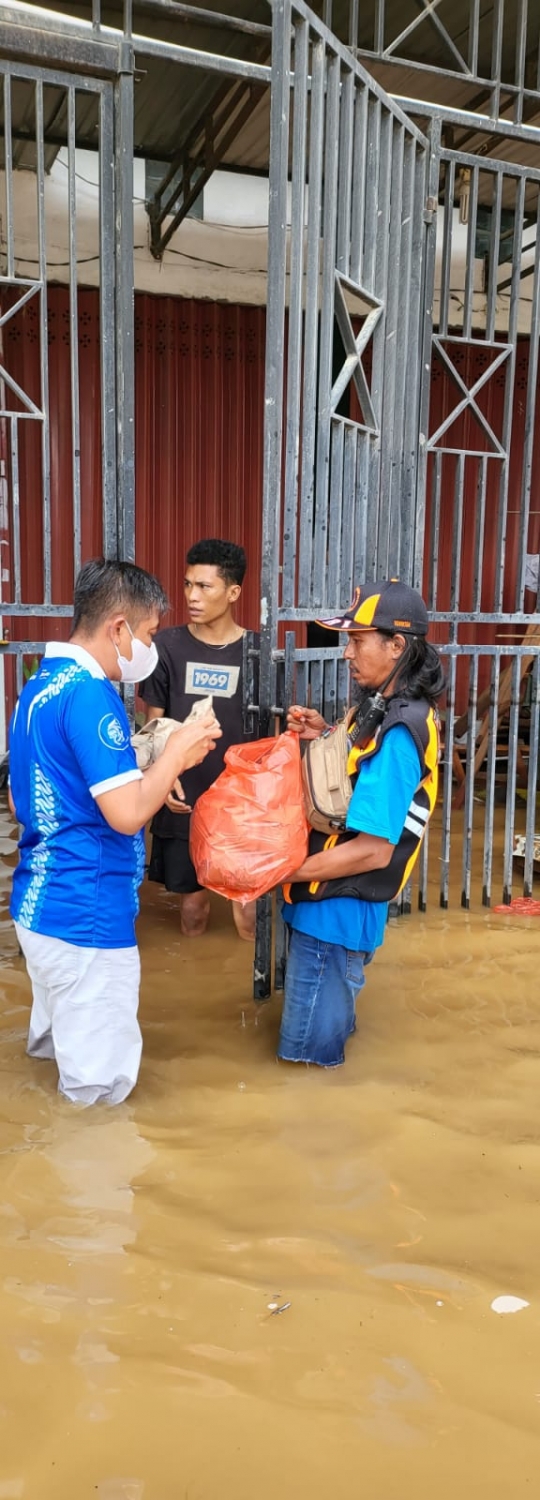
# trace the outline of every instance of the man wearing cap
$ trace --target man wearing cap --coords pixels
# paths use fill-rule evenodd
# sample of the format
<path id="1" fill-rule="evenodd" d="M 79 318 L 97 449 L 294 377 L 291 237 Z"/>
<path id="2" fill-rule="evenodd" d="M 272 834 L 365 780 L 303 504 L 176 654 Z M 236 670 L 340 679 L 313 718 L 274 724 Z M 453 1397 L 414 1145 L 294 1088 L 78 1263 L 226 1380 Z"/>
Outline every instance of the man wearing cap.
<path id="1" fill-rule="evenodd" d="M 409 880 L 437 794 L 439 739 L 435 705 L 445 686 L 439 655 L 427 641 L 428 615 L 421 595 L 396 579 L 358 587 L 352 606 L 342 614 L 319 622 L 327 628 L 348 633 L 344 655 L 361 695 L 356 727 L 361 731 L 362 713 L 372 708 L 372 694 L 381 694 L 380 722 L 374 733 L 350 739 L 347 769 L 353 789 L 344 830 L 328 836 L 312 830 L 308 857 L 284 888 L 284 917 L 290 928 L 290 944 L 278 1054 L 283 1060 L 333 1067 L 343 1063 L 346 1040 L 356 1027 L 355 1000 L 364 983 L 364 969 L 384 939 L 389 904 Z M 295 706 L 289 711 L 288 726 L 306 740 L 315 739 L 329 729 L 316 710 Z"/>

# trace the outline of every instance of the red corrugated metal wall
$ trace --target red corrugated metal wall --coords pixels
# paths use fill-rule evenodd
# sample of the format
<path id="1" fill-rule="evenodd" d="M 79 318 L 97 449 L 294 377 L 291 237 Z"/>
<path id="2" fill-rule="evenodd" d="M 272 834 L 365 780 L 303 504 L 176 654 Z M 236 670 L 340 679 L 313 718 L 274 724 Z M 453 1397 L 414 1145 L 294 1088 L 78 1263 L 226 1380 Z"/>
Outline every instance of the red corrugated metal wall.
<path id="1" fill-rule="evenodd" d="M 518 346 L 512 417 L 503 591 L 503 611 L 511 615 L 516 607 L 516 588 L 520 551 L 521 497 L 529 355 L 529 339 L 521 339 Z M 465 461 L 462 539 L 459 561 L 460 577 L 458 608 L 466 614 L 473 611 L 476 564 L 475 547 L 480 459 L 468 456 Z M 501 460 L 491 456 L 487 464 L 486 500 L 480 612 L 495 613 L 495 593 L 498 570 Z M 446 454 L 442 460 L 442 486 L 439 529 L 436 610 L 450 610 L 457 458 Z M 430 424 L 432 434 L 457 405 L 461 394 L 435 357 L 432 370 Z M 537 391 L 536 420 L 532 462 L 532 477 L 527 552 L 540 552 L 540 402 Z M 476 400 L 497 438 L 501 439 L 507 368 L 504 364 L 489 380 Z M 491 354 L 477 345 L 463 348 L 453 344 L 452 359 L 469 391 L 492 360 Z M 442 440 L 454 446 L 488 452 L 488 444 L 475 417 L 468 409 L 449 429 Z M 508 634 L 515 644 L 521 627 L 470 623 L 460 626 L 459 638 L 462 643 L 478 641 L 501 644 Z M 424 573 L 424 592 L 428 599 L 432 543 L 433 461 L 429 462 Z M 456 691 L 458 711 L 463 711 L 468 699 L 469 661 L 458 662 Z M 448 641 L 448 626 L 435 623 L 430 631 L 434 642 Z M 487 657 L 480 663 L 479 691 L 487 686 L 491 670 Z M 525 607 L 534 608 L 534 600 L 526 594 Z"/>
<path id="2" fill-rule="evenodd" d="M 249 561 L 241 608 L 242 623 L 257 628 L 259 609 L 265 315 L 263 309 L 138 295 L 136 302 L 136 428 L 137 560 L 158 574 L 168 591 L 176 618 L 182 614 L 185 555 L 187 548 L 202 536 L 225 537 L 245 545 Z"/>
<path id="3" fill-rule="evenodd" d="M 265 309 L 137 295 L 135 301 L 136 363 L 136 527 L 137 561 L 158 574 L 170 594 L 171 618 L 183 618 L 183 580 L 186 549 L 201 536 L 222 536 L 239 542 L 246 547 L 249 564 L 240 613 L 241 622 L 256 629 L 259 617 Z M 67 288 L 51 287 L 48 294 L 50 394 L 52 568 L 53 598 L 56 603 L 69 603 L 73 593 L 72 472 L 70 414 L 69 302 Z M 98 293 L 89 289 L 79 294 L 82 523 L 83 560 L 101 551 L 100 402 L 99 312 Z M 43 571 L 40 424 L 26 421 L 19 423 L 20 443 L 19 472 L 23 602 L 32 603 L 43 598 Z M 4 327 L 4 353 L 8 368 L 22 388 L 39 402 L 39 343 L 36 305 L 32 301 Z M 62 637 L 67 624 L 36 619 L 8 622 L 14 639 Z M 15 688 L 13 659 L 6 658 L 8 708 L 13 706 Z M 3 565 L 11 574 L 12 537 L 6 532 Z M 9 466 L 6 426 L 0 422 L 0 454 Z M 3 598 L 11 598 L 12 583 L 4 577 Z"/>
<path id="4" fill-rule="evenodd" d="M 225 535 L 245 545 L 250 563 L 240 616 L 245 624 L 256 628 L 259 612 L 265 309 L 136 295 L 136 467 L 137 561 L 158 573 L 169 591 L 173 617 L 182 619 L 184 558 L 187 547 L 201 535 Z M 67 288 L 49 288 L 53 596 L 56 602 L 69 602 L 72 594 L 71 439 L 66 413 L 70 410 L 69 324 Z M 81 360 L 81 458 L 83 558 L 99 552 L 101 544 L 99 373 L 99 294 L 82 290 L 79 297 L 79 336 Z M 23 597 L 28 603 L 42 598 L 41 462 L 38 423 L 20 423 L 21 542 L 23 561 Z M 521 457 L 524 436 L 528 341 L 523 340 L 519 350 L 514 408 L 504 605 L 511 610 L 518 554 Z M 39 347 L 36 308 L 32 300 L 4 329 L 4 356 L 15 379 L 36 398 L 39 391 Z M 477 462 L 470 458 L 466 466 L 465 507 L 460 608 L 472 608 Z M 449 605 L 453 517 L 453 459 L 446 458 L 439 546 L 439 609 Z M 496 496 L 499 462 L 490 459 L 484 563 L 483 610 L 492 607 L 497 545 Z M 456 403 L 455 387 L 446 375 L 434 370 L 430 431 Z M 540 551 L 540 441 L 535 442 L 533 492 L 528 551 Z M 483 408 L 496 431 L 500 431 L 504 394 L 503 370 L 487 384 Z M 481 348 L 459 352 L 464 378 L 470 387 L 486 356 Z M 38 621 L 12 628 L 18 639 L 63 633 L 66 624 L 45 625 Z M 471 627 L 470 638 L 493 639 L 498 627 Z M 455 435 L 461 441 L 471 420 L 464 416 Z M 6 435 L 0 422 L 0 455 L 6 456 Z M 10 699 L 13 695 L 13 674 L 8 664 Z M 3 568 L 8 566 L 9 549 L 3 548 Z M 4 598 L 10 597 L 10 583 L 3 581 Z M 540 402 L 536 430 L 540 438 Z M 444 639 L 444 627 L 435 633 Z"/>

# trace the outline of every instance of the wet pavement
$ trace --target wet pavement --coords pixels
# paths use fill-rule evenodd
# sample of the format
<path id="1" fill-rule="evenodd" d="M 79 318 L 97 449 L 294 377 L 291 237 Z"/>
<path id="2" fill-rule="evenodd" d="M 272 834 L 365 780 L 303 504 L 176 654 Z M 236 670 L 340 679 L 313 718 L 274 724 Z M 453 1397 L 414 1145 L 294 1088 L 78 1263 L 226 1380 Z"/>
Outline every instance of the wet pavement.
<path id="1" fill-rule="evenodd" d="M 540 1071 L 539 920 L 437 910 L 394 925 L 369 975 L 345 1069 L 324 1073 L 275 1063 L 280 1000 L 256 1009 L 251 1002 L 250 948 L 237 941 L 225 903 L 216 902 L 207 938 L 189 943 L 178 936 L 174 898 L 145 887 L 141 922 L 143 1063 L 137 1094 L 118 1110 L 75 1111 L 55 1094 L 55 1068 L 24 1056 L 30 991 L 6 912 L 10 861 L 3 859 L 0 892 L 0 1311 L 3 1348 L 0 1378 L 0 1500 L 315 1500 L 509 1500 L 536 1495 L 540 1481 Z M 490 1303 L 507 1294 L 530 1304 L 510 1315 L 497 1315 Z M 0 819 L 0 855 L 13 847 L 6 815 Z"/>

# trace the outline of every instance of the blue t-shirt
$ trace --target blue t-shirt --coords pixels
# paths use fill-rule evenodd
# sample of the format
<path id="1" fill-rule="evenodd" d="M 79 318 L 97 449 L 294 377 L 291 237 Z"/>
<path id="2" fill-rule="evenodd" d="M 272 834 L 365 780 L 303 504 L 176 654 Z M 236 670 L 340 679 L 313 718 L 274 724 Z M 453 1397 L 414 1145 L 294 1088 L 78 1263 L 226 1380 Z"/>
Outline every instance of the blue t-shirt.
<path id="1" fill-rule="evenodd" d="M 141 777 L 131 743 L 129 725 L 122 701 L 94 658 L 78 645 L 49 644 L 37 674 L 24 688 L 10 723 L 10 784 L 17 817 L 23 828 L 19 845 L 20 861 L 13 878 L 11 915 L 22 927 L 84 947 L 107 948 L 133 947 L 135 940 L 134 922 L 139 910 L 138 889 L 144 874 L 145 851 L 142 832 L 133 837 L 114 831 L 104 818 L 95 800 L 100 794 Z"/>
<path id="2" fill-rule="evenodd" d="M 347 819 L 347 829 L 383 838 L 394 845 L 399 842 L 409 807 L 420 781 L 421 769 L 419 756 L 413 737 L 404 725 L 397 725 L 385 735 L 380 750 L 362 765 L 350 803 Z M 328 943 L 333 943 L 358 952 L 371 952 L 383 943 L 389 905 L 384 902 L 369 902 L 347 896 L 283 906 L 283 917 L 290 927 Z"/>

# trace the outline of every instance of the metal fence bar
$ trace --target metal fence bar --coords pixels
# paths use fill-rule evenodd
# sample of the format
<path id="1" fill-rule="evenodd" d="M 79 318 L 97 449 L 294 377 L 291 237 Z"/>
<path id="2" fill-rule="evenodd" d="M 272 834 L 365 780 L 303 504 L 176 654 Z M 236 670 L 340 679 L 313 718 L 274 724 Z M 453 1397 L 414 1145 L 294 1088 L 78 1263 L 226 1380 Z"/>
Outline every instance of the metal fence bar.
<path id="1" fill-rule="evenodd" d="M 493 82 L 490 104 L 490 114 L 493 119 L 498 119 L 500 115 L 501 77 L 502 50 L 504 26 L 504 0 L 493 0 L 492 44 L 491 75 Z"/>
<path id="2" fill-rule="evenodd" d="M 376 218 L 374 284 L 374 294 L 384 304 L 388 289 L 388 271 L 390 244 L 389 230 L 391 189 L 392 132 L 394 122 L 386 112 L 380 122 L 380 152 Z M 371 401 L 380 429 L 382 421 L 386 339 L 386 319 L 384 311 L 376 326 L 372 341 Z M 373 509 L 376 526 L 376 572 L 380 576 L 379 535 L 379 507 L 382 441 L 380 434 L 370 442 L 369 455 L 369 510 Z"/>
<path id="3" fill-rule="evenodd" d="M 202 69 L 210 75 L 214 73 L 227 77 L 244 78 L 270 85 L 272 76 L 270 67 L 266 65 L 183 45 L 155 39 L 134 32 L 130 39 L 134 47 L 137 59 L 147 56 L 161 58 L 166 62 L 179 64 L 189 67 Z"/>
<path id="4" fill-rule="evenodd" d="M 537 655 L 533 663 L 532 672 L 530 715 L 529 752 L 526 819 L 524 875 L 524 896 L 532 895 L 534 871 L 534 849 L 536 825 L 538 777 L 538 767 L 540 748 L 540 659 Z"/>
<path id="5" fill-rule="evenodd" d="M 102 429 L 102 487 L 103 551 L 106 558 L 118 557 L 117 477 L 116 468 L 116 407 L 117 403 L 115 329 L 115 256 L 111 254 L 111 246 L 115 245 L 115 209 L 114 176 L 115 152 L 113 102 L 109 94 L 103 94 L 100 100 L 99 138 L 100 142 L 99 167 L 100 298 L 101 425 Z"/>
<path id="6" fill-rule="evenodd" d="M 461 580 L 463 533 L 464 494 L 465 468 L 466 459 L 465 454 L 460 452 L 457 456 L 455 470 L 452 555 L 450 597 L 451 610 L 459 611 Z"/>
<path id="7" fill-rule="evenodd" d="M 493 868 L 493 848 L 497 747 L 497 731 L 501 656 L 495 656 L 492 660 L 490 685 L 489 730 L 486 776 L 486 794 L 484 827 L 483 878 L 482 903 L 488 908 L 491 904 Z"/>
<path id="8" fill-rule="evenodd" d="M 349 18 L 348 45 L 354 53 L 358 45 L 359 0 L 349 0 Z"/>
<path id="9" fill-rule="evenodd" d="M 321 714 L 323 710 L 323 688 L 324 666 L 323 661 L 319 656 L 312 660 L 309 676 L 309 681 L 311 705 L 314 708 Z"/>
<path id="10" fill-rule="evenodd" d="M 528 369 L 521 479 L 518 569 L 515 604 L 517 610 L 524 610 L 526 556 L 527 552 L 533 475 L 533 461 L 536 435 L 535 426 L 538 384 L 540 328 L 540 193 L 536 201 L 537 218 L 530 328 Z"/>
<path id="11" fill-rule="evenodd" d="M 119 555 L 126 560 L 135 561 L 135 389 L 134 364 L 134 273 L 133 226 L 134 92 L 133 53 L 126 43 L 122 57 L 122 70 L 115 86 L 115 164 L 116 274 L 115 297 L 116 364 L 116 458 Z"/>
<path id="12" fill-rule="evenodd" d="M 437 119 L 449 127 L 453 126 L 476 133 L 480 131 L 488 136 L 503 136 L 509 140 L 517 140 L 530 145 L 537 145 L 540 141 L 540 128 L 527 124 L 516 125 L 505 117 L 503 121 L 497 116 L 476 113 L 471 110 L 457 108 L 450 105 L 421 99 L 411 98 L 396 93 L 392 95 L 394 102 L 398 103 L 403 111 L 419 118 Z M 492 80 L 485 80 L 486 90 L 492 97 Z"/>
<path id="13" fill-rule="evenodd" d="M 503 601 L 510 464 L 510 453 L 513 413 L 520 289 L 520 256 L 514 252 L 512 269 L 509 314 L 508 341 L 512 349 L 506 364 L 506 378 L 502 430 L 502 444 L 506 455 L 501 464 L 501 474 L 499 484 L 497 541 L 497 573 L 494 594 L 494 609 L 499 615 L 503 611 Z M 526 181 L 522 176 L 517 185 L 514 225 L 514 247 L 521 246 L 523 235 Z"/>
<path id="14" fill-rule="evenodd" d="M 11 419 L 9 423 L 10 437 L 10 465 L 12 512 L 13 570 L 14 596 L 16 604 L 20 604 L 22 600 L 21 536 L 20 513 L 19 459 L 18 446 L 18 424 Z M 2 605 L 2 614 L 6 615 L 5 605 Z"/>
<path id="15" fill-rule="evenodd" d="M 487 274 L 488 278 L 488 283 L 486 313 L 486 340 L 493 342 L 495 337 L 497 297 L 497 282 L 499 247 L 500 243 L 503 181 L 502 172 L 498 169 L 492 176 L 491 231 Z"/>
<path id="16" fill-rule="evenodd" d="M 507 788 L 505 823 L 504 856 L 503 889 L 503 903 L 509 903 L 512 895 L 513 873 L 513 849 L 514 839 L 519 725 L 520 697 L 520 684 L 519 657 L 515 656 L 512 663 L 512 677 L 508 753 Z"/>
<path id="17" fill-rule="evenodd" d="M 415 143 L 405 138 L 404 143 L 400 235 L 399 282 L 394 383 L 394 427 L 393 460 L 390 478 L 390 529 L 389 563 L 393 573 L 410 580 L 414 553 L 414 488 L 407 484 L 407 457 L 405 449 L 406 408 L 415 413 L 417 426 L 419 359 L 418 293 L 422 256 L 413 273 L 412 250 L 417 148 Z M 422 217 L 422 204 L 418 203 L 418 222 Z M 406 383 L 408 388 L 408 398 L 406 402 Z"/>
<path id="18" fill-rule="evenodd" d="M 332 724 L 336 722 L 338 716 L 337 707 L 337 690 L 338 662 L 335 660 L 325 662 L 323 677 L 323 715 L 326 722 Z"/>
<path id="19" fill-rule="evenodd" d="M 37 79 L 35 86 L 36 166 L 38 248 L 39 272 L 41 287 L 39 296 L 40 312 L 40 396 L 42 412 L 41 439 L 42 489 L 43 545 L 43 601 L 48 604 L 52 599 L 51 560 L 51 484 L 50 461 L 48 333 L 47 274 L 45 199 L 43 80 Z"/>
<path id="20" fill-rule="evenodd" d="M 274 979 L 273 988 L 276 993 L 284 990 L 288 947 L 288 928 L 283 919 L 279 894 L 276 893 L 274 916 Z M 284 712 L 281 726 L 285 727 L 285 713 L 295 700 L 295 647 L 296 639 L 294 631 L 285 631 L 285 648 L 283 666 L 283 688 L 282 699 L 279 693 L 278 698 L 282 704 Z"/>
<path id="21" fill-rule="evenodd" d="M 481 173 L 502 171 L 505 177 L 519 179 L 526 173 L 527 178 L 533 181 L 538 181 L 540 177 L 540 169 L 511 160 L 500 160 L 487 156 L 478 157 L 474 153 L 445 147 L 442 153 L 442 159 L 448 161 L 454 161 L 458 166 L 472 169 L 480 167 Z"/>
<path id="22" fill-rule="evenodd" d="M 339 160 L 337 251 L 336 265 L 339 272 L 346 276 L 350 275 L 351 241 L 351 222 L 353 175 L 353 153 L 355 94 L 355 78 L 352 71 L 346 71 L 342 80 L 341 93 Z M 295 70 L 295 96 L 296 94 L 296 68 Z M 361 177 L 360 171 L 357 175 Z"/>
<path id="23" fill-rule="evenodd" d="M 359 284 L 362 276 L 362 262 L 364 235 L 364 217 L 366 182 L 364 172 L 358 168 L 358 163 L 363 163 L 366 149 L 368 105 L 369 95 L 367 87 L 360 83 L 356 89 L 354 111 L 354 135 L 351 222 L 351 244 L 349 270 L 350 277 Z"/>
<path id="24" fill-rule="evenodd" d="M 339 141 L 340 84 L 341 80 L 340 61 L 336 55 L 328 59 L 326 82 L 326 127 L 322 234 L 323 244 L 319 346 L 318 397 L 313 559 L 311 585 L 311 599 L 315 608 L 323 605 L 327 565 L 330 450 L 331 436 L 331 402 L 334 325 L 334 297 L 336 254 Z"/>
<path id="25" fill-rule="evenodd" d="M 65 67 L 56 66 L 53 62 L 50 67 L 43 58 L 37 66 L 19 59 L 13 60 L 5 56 L 0 59 L 2 74 L 9 74 L 17 80 L 25 80 L 35 85 L 37 76 L 49 85 L 65 89 L 71 85 L 89 94 L 101 93 L 110 87 L 110 80 L 73 71 L 75 63 L 71 54 L 66 60 Z M 100 43 L 99 50 L 106 72 L 111 63 L 111 52 Z M 45 12 L 40 12 L 40 42 L 42 39 L 42 29 L 46 21 Z M 54 143 L 65 146 L 65 137 L 57 136 Z M 4 8 L 0 3 L 0 26 L 2 25 Z M 116 49 L 114 49 L 114 67 L 117 60 Z M 78 54 L 76 61 L 79 63 L 84 59 Z M 53 24 L 55 32 L 58 28 L 58 21 Z M 48 130 L 47 134 L 49 141 L 53 133 Z M 2 40 L 8 35 L 7 27 Z M 14 13 L 10 10 L 10 19 Z"/>
<path id="26" fill-rule="evenodd" d="M 403 185 L 404 181 L 404 133 L 402 128 L 392 122 L 391 187 L 389 214 L 388 285 L 385 322 L 385 344 L 381 425 L 383 432 L 381 447 L 378 546 L 378 569 L 380 577 L 395 576 L 399 569 L 398 557 L 399 537 L 393 524 L 392 501 L 392 472 L 398 457 L 396 453 L 396 440 L 401 440 L 401 433 L 397 434 L 396 413 L 395 409 L 397 349 L 400 326 L 400 311 Z M 401 348 L 402 358 L 407 351 Z M 399 521 L 399 509 L 395 521 Z"/>
<path id="27" fill-rule="evenodd" d="M 472 333 L 473 303 L 474 290 L 475 258 L 478 199 L 478 167 L 474 167 L 471 171 L 468 230 L 467 239 L 466 274 L 463 319 L 463 338 L 470 340 Z"/>
<path id="28" fill-rule="evenodd" d="M 418 904 L 419 911 L 423 913 L 427 912 L 428 896 L 429 854 L 429 825 L 428 825 L 423 839 L 419 859 Z"/>
<path id="29" fill-rule="evenodd" d="M 437 606 L 440 526 L 442 483 L 443 453 L 433 452 L 432 459 L 431 510 L 430 527 L 429 575 L 428 590 L 428 606 L 431 611 L 435 611 Z"/>
<path id="30" fill-rule="evenodd" d="M 477 73 L 478 64 L 479 29 L 480 13 L 480 0 L 471 0 L 469 15 L 468 58 L 469 73 L 473 76 Z"/>
<path id="31" fill-rule="evenodd" d="M 525 81 L 526 58 L 527 52 L 527 28 L 528 0 L 517 0 L 516 52 L 515 59 L 515 72 L 514 81 L 518 91 L 514 100 L 514 123 L 521 123 L 523 115 L 523 93 Z"/>
<path id="32" fill-rule="evenodd" d="M 309 44 L 309 30 L 306 23 L 298 21 L 295 33 L 295 72 L 291 209 L 288 345 L 287 370 L 287 405 L 282 571 L 282 603 L 284 608 L 293 605 L 295 600 L 296 570 L 298 542 L 298 494 L 300 463 L 301 392 L 303 324 L 303 289 L 304 267 L 307 106 Z"/>
<path id="33" fill-rule="evenodd" d="M 316 418 L 319 312 L 320 239 L 324 126 L 325 59 L 324 43 L 318 42 L 312 47 L 311 78 L 311 102 L 309 128 L 310 149 L 309 160 L 308 213 L 305 302 L 304 360 L 302 412 L 303 416 L 301 478 L 300 533 L 298 571 L 298 600 L 300 605 L 307 605 L 310 600 L 312 568 L 316 438 Z"/>
<path id="34" fill-rule="evenodd" d="M 488 456 L 482 456 L 478 462 L 478 475 L 476 499 L 475 536 L 475 565 L 473 587 L 473 610 L 480 611 L 481 607 L 485 539 L 486 505 L 488 466 Z"/>
<path id="35" fill-rule="evenodd" d="M 476 737 L 476 715 L 478 695 L 478 655 L 476 654 L 471 658 L 470 667 L 469 700 L 468 711 L 469 718 L 467 740 L 466 775 L 462 853 L 462 881 L 461 904 L 464 909 L 470 908 L 472 851 L 475 779 L 474 774 L 475 741 Z"/>
<path id="36" fill-rule="evenodd" d="M 72 475 L 73 499 L 73 561 L 75 578 L 81 566 L 81 453 L 80 428 L 79 381 L 78 300 L 77 275 L 77 213 L 76 190 L 76 94 L 71 86 L 68 91 L 68 201 L 70 332 L 71 419 Z"/>
<path id="37" fill-rule="evenodd" d="M 323 591 L 325 607 L 338 608 L 342 597 L 341 586 L 341 568 L 343 549 L 342 529 L 345 480 L 344 470 L 345 423 L 333 421 L 331 426 L 330 488 L 329 497 L 328 563 L 323 582 Z M 355 475 L 348 472 L 347 481 L 351 486 L 351 496 L 354 506 L 355 484 Z"/>
<path id="38" fill-rule="evenodd" d="M 367 126 L 363 236 L 362 273 L 360 278 L 365 289 L 373 294 L 375 281 L 377 246 L 377 224 L 379 165 L 381 157 L 381 106 L 379 100 L 368 95 Z"/>
<path id="39" fill-rule="evenodd" d="M 454 742 L 456 683 L 457 664 L 455 654 L 450 659 L 450 669 L 447 684 L 447 704 L 445 717 L 444 736 L 442 827 L 441 871 L 440 882 L 440 905 L 444 910 L 448 907 L 449 899 L 452 798 L 452 777 Z"/>
<path id="40" fill-rule="evenodd" d="M 385 0 L 375 0 L 374 21 L 374 49 L 376 54 L 380 54 L 384 51 L 385 41 Z"/>
<path id="41" fill-rule="evenodd" d="M 481 624 L 500 624 L 521 625 L 540 624 L 540 613 L 526 614 L 521 612 L 501 613 L 454 610 L 449 608 L 444 610 L 430 611 L 430 617 L 433 623 L 442 622 L 456 628 L 466 623 Z M 288 610 L 285 618 L 291 622 L 309 621 L 314 619 L 313 608 Z M 469 645 L 460 645 L 455 649 L 466 652 L 471 649 Z M 486 645 L 481 648 L 487 651 L 492 649 Z"/>
<path id="42" fill-rule="evenodd" d="M 6 215 L 5 230 L 6 252 L 6 268 L 8 277 L 12 279 L 15 275 L 14 229 L 13 178 L 12 116 L 11 75 L 5 72 L 3 84 L 4 104 L 4 155 L 5 203 Z"/>
<path id="43" fill-rule="evenodd" d="M 434 120 L 430 126 L 425 175 L 426 222 L 420 298 L 422 313 L 419 336 L 421 377 L 418 401 L 416 506 L 415 529 L 415 551 L 412 574 L 414 582 L 420 587 L 423 571 L 425 538 L 428 440 L 433 333 L 433 308 L 435 277 L 437 233 L 437 218 L 436 211 L 439 189 L 441 128 L 440 121 Z"/>
<path id="44" fill-rule="evenodd" d="M 356 579 L 360 582 L 369 578 L 375 565 L 374 553 L 368 565 L 367 550 L 367 529 L 369 502 L 370 449 L 374 440 L 367 434 L 350 427 L 345 434 L 344 470 L 344 518 L 347 513 L 346 509 L 349 487 L 353 498 L 352 520 L 349 526 L 344 523 L 342 545 L 342 564 L 343 598 L 352 599 Z M 353 546 L 349 545 L 353 537 Z"/>
<path id="45" fill-rule="evenodd" d="M 453 220 L 453 210 L 455 190 L 455 161 L 451 160 L 445 164 L 445 184 L 443 238 L 438 332 L 441 337 L 448 333 L 449 306 L 451 278 Z"/>
<path id="46" fill-rule="evenodd" d="M 286 971 L 288 947 L 288 928 L 283 919 L 279 894 L 276 898 L 274 917 L 274 983 L 273 988 L 276 993 L 284 992 Z"/>
<path id="47" fill-rule="evenodd" d="M 422 359 L 423 323 L 422 312 L 422 294 L 424 282 L 425 256 L 428 246 L 424 213 L 426 169 L 425 154 L 406 142 L 406 152 L 412 152 L 410 201 L 407 207 L 409 223 L 405 217 L 403 228 L 406 246 L 402 267 L 401 307 L 408 309 L 406 321 L 406 351 L 400 350 L 398 390 L 400 428 L 403 434 L 400 454 L 394 477 L 393 504 L 400 512 L 399 574 L 403 578 L 421 586 L 425 540 L 426 485 L 418 483 L 419 428 L 422 417 L 422 394 L 423 382 Z M 417 552 L 418 562 L 415 572 L 415 556 Z"/>
<path id="48" fill-rule="evenodd" d="M 270 110 L 270 161 L 264 436 L 263 441 L 263 482 L 260 659 L 259 685 L 260 701 L 259 733 L 264 735 L 269 733 L 275 699 L 276 668 L 273 653 L 277 628 L 281 513 L 282 509 L 281 480 L 283 451 L 284 337 L 287 254 L 287 192 L 288 182 L 291 46 L 291 0 L 276 0 L 273 8 L 271 105 Z M 255 999 L 264 1000 L 271 994 L 272 912 L 270 898 L 264 897 L 257 905 L 253 993 Z"/>

